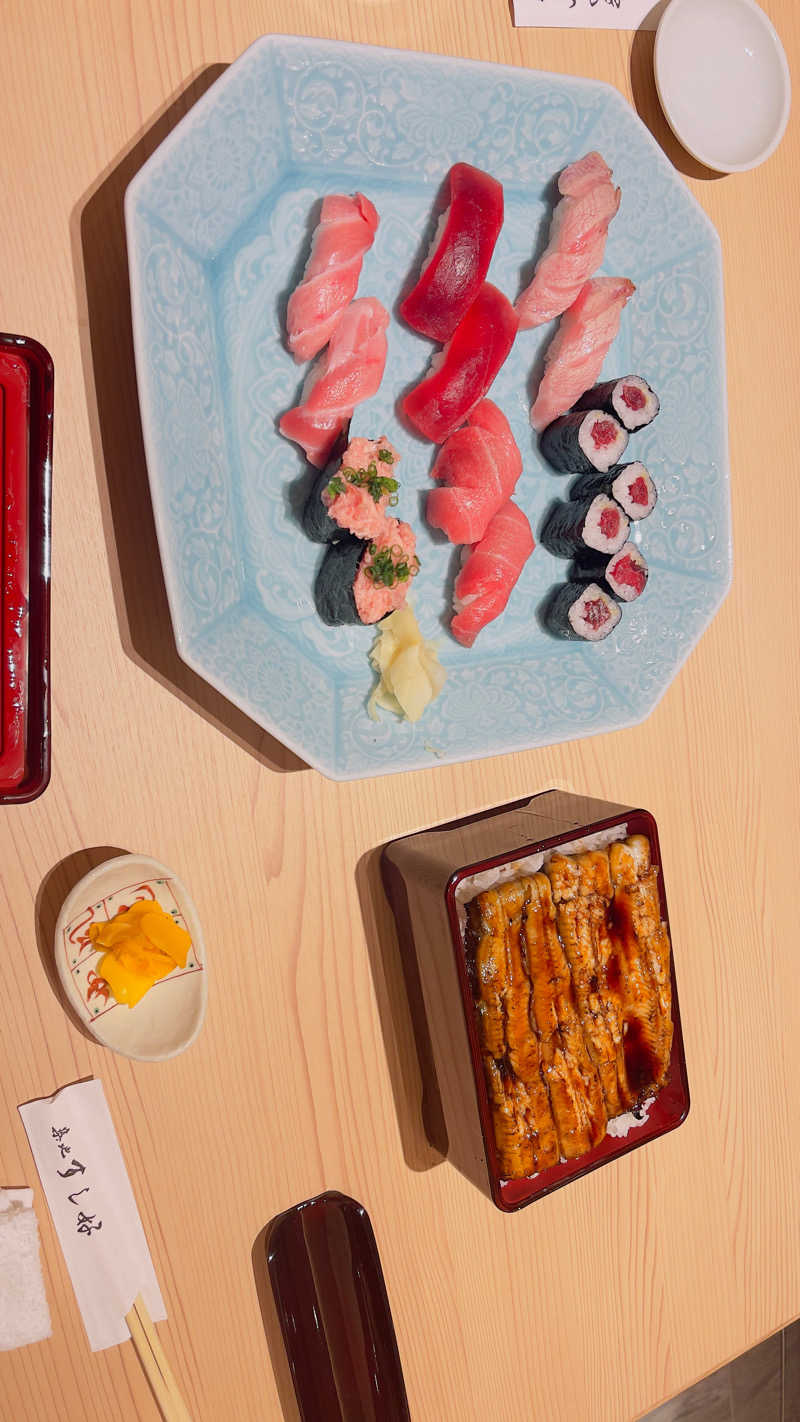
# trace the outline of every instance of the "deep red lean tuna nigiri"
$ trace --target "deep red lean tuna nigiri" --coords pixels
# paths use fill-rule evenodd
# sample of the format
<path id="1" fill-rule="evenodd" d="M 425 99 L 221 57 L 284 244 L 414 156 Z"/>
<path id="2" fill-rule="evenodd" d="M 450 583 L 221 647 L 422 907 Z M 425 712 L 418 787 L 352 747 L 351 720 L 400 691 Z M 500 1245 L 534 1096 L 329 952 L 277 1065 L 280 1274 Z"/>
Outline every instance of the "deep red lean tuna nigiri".
<path id="1" fill-rule="evenodd" d="M 280 433 L 302 446 L 310 463 L 321 469 L 327 463 L 334 445 L 357 405 L 375 394 L 382 379 L 387 353 L 386 329 L 390 319 L 384 307 L 375 298 L 359 298 L 351 303 L 342 317 L 327 348 L 310 372 L 304 385 L 300 403 L 285 413 L 279 421 Z"/>
<path id="2" fill-rule="evenodd" d="M 353 196 L 335 194 L 326 196 L 322 202 L 320 220 L 313 236 L 310 254 L 302 280 L 289 299 L 287 310 L 287 329 L 289 349 L 299 363 L 313 358 L 330 339 L 346 308 L 355 295 L 364 254 L 372 245 L 379 221 L 376 209 L 364 195 L 357 193 Z"/>
<path id="3" fill-rule="evenodd" d="M 571 408 L 575 402 L 597 379 L 607 352 L 618 332 L 622 309 L 635 290 L 634 284 L 626 278 L 602 277 L 586 281 L 573 305 L 562 316 L 559 328 L 546 353 L 545 368 L 530 416 L 532 426 L 538 432 Z"/>
<path id="4" fill-rule="evenodd" d="M 464 422 L 477 403 L 484 397 L 509 353 L 517 331 L 518 321 L 512 306 L 503 293 L 489 283 L 484 283 L 472 305 L 455 330 L 450 340 L 433 359 L 428 375 L 403 398 L 402 407 L 409 420 L 423 436 L 440 444 Z"/>
<path id="5" fill-rule="evenodd" d="M 466 560 L 456 579 L 454 589 L 454 616 L 451 622 L 451 630 L 455 638 L 465 646 L 471 646 L 481 629 L 503 612 L 524 565 L 535 546 L 528 519 L 515 503 L 510 500 L 494 515 L 482 540 L 466 553 Z"/>
<path id="6" fill-rule="evenodd" d="M 470 414 L 467 425 L 455 431 L 443 446 L 430 473 L 441 484 L 428 495 L 426 513 L 429 524 L 442 530 L 454 544 L 474 544 L 482 538 L 493 516 L 512 494 L 522 470 L 522 459 L 505 414 L 489 399 L 480 402 Z"/>
<path id="7" fill-rule="evenodd" d="M 449 172 L 449 205 L 440 219 L 429 257 L 423 265 L 417 283 L 400 304 L 400 313 L 414 330 L 441 342 L 448 340 L 476 297 L 485 278 L 502 224 L 504 207 L 502 185 L 488 174 L 466 163 L 456 163 Z"/>
<path id="8" fill-rule="evenodd" d="M 592 152 L 561 171 L 558 183 L 561 199 L 554 210 L 547 247 L 537 263 L 532 281 L 515 303 L 522 329 L 538 326 L 563 313 L 574 301 L 584 283 L 602 264 L 609 224 L 619 208 L 620 188 L 615 189 L 611 180 L 611 171 L 599 153 Z"/>

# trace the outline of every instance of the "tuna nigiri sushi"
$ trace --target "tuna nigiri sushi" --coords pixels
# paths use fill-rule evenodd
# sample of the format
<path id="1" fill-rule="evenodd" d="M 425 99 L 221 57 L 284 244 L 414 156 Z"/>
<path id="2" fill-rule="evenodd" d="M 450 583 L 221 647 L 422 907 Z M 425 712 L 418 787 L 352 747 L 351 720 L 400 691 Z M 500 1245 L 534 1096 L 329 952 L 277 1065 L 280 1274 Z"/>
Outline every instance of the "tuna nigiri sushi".
<path id="1" fill-rule="evenodd" d="M 583 285 L 602 263 L 609 224 L 619 208 L 620 188 L 615 189 L 611 180 L 611 171 L 599 153 L 592 152 L 562 171 L 557 182 L 561 198 L 553 213 L 548 246 L 538 261 L 532 281 L 515 303 L 522 329 L 538 326 L 562 314 L 574 301 Z"/>
<path id="2" fill-rule="evenodd" d="M 319 468 L 324 467 L 338 438 L 357 405 L 375 394 L 382 378 L 387 354 L 386 330 L 390 316 L 375 298 L 360 298 L 351 303 L 342 317 L 326 350 L 310 371 L 303 388 L 300 404 L 286 412 L 279 421 L 280 433 L 303 447 L 310 463 Z"/>
<path id="3" fill-rule="evenodd" d="M 419 569 L 414 532 L 406 522 L 387 518 L 380 534 L 371 540 L 347 539 L 330 544 L 316 579 L 315 599 L 320 618 L 329 625 L 358 624 L 374 624 L 404 605 L 412 579 Z"/>
<path id="4" fill-rule="evenodd" d="M 533 429 L 541 431 L 555 419 L 569 410 L 578 399 L 596 380 L 608 350 L 618 332 L 622 310 L 635 290 L 634 284 L 626 278 L 603 277 L 591 279 L 584 284 L 576 300 L 563 315 L 557 332 L 546 353 L 544 371 L 530 416 Z"/>
<path id="5" fill-rule="evenodd" d="M 503 293 L 489 283 L 484 283 L 474 302 L 456 328 L 450 340 L 432 361 L 428 375 L 403 398 L 402 407 L 407 417 L 422 435 L 436 443 L 441 443 L 459 427 L 486 393 L 509 353 L 517 331 L 518 321 L 512 306 Z"/>
<path id="6" fill-rule="evenodd" d="M 320 220 L 313 237 L 310 254 L 302 280 L 289 299 L 287 311 L 287 332 L 289 349 L 299 363 L 313 358 L 330 339 L 345 310 L 355 295 L 365 252 L 371 247 L 380 220 L 372 203 L 359 192 L 352 197 L 341 194 L 327 195 L 322 202 Z"/>
<path id="7" fill-rule="evenodd" d="M 401 303 L 399 312 L 413 329 L 440 342 L 448 340 L 476 297 L 486 275 L 503 220 L 503 190 L 501 184 L 484 172 L 464 162 L 453 165 L 449 174 L 449 205 L 440 219 L 432 249 L 415 285 Z"/>
<path id="8" fill-rule="evenodd" d="M 512 494 L 522 470 L 522 459 L 505 414 L 489 399 L 480 402 L 471 413 L 465 426 L 451 434 L 440 451 L 431 472 L 441 486 L 428 495 L 426 511 L 428 522 L 443 531 L 452 542 L 459 544 L 473 544 L 482 539 L 493 516 Z"/>
<path id="9" fill-rule="evenodd" d="M 371 539 L 383 531 L 389 506 L 397 503 L 398 482 L 395 476 L 400 456 L 384 435 L 377 440 L 355 437 L 350 440 L 341 459 L 332 461 L 317 478 L 307 500 L 303 515 L 303 529 L 315 542 L 328 542 L 349 533 L 361 539 Z"/>
<path id="10" fill-rule="evenodd" d="M 465 561 L 456 579 L 454 589 L 454 616 L 451 622 L 451 630 L 455 638 L 465 646 L 471 646 L 481 629 L 503 612 L 524 565 L 535 546 L 528 519 L 515 503 L 510 500 L 494 515 L 482 540 L 466 552 Z"/>

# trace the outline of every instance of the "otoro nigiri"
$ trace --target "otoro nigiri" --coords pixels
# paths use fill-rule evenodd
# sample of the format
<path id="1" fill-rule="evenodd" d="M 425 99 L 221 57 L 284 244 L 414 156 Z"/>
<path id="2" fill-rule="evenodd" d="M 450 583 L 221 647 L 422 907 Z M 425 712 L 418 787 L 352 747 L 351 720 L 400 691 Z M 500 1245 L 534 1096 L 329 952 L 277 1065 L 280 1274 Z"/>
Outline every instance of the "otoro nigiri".
<path id="1" fill-rule="evenodd" d="M 346 308 L 355 295 L 365 252 L 371 247 L 379 221 L 376 209 L 364 195 L 357 193 L 353 197 L 341 194 L 327 195 L 322 202 L 320 220 L 313 237 L 310 254 L 302 280 L 289 299 L 287 310 L 287 332 L 289 349 L 299 363 L 313 358 L 330 339 Z"/>
<path id="2" fill-rule="evenodd" d="M 494 515 L 482 540 L 466 553 L 466 559 L 456 579 L 454 589 L 454 616 L 451 622 L 451 630 L 456 639 L 466 646 L 471 646 L 481 629 L 504 611 L 512 591 L 535 544 L 528 519 L 515 503 L 510 500 Z"/>
<path id="3" fill-rule="evenodd" d="M 403 398 L 402 407 L 409 420 L 423 436 L 440 444 L 461 425 L 488 390 L 509 353 L 517 331 L 518 321 L 512 306 L 503 293 L 489 283 L 484 283 L 475 300 L 456 328 L 450 340 L 433 359 L 428 375 Z"/>
<path id="4" fill-rule="evenodd" d="M 611 171 L 599 153 L 592 152 L 561 171 L 558 182 L 561 199 L 554 210 L 548 246 L 538 261 L 532 281 L 515 303 L 522 329 L 538 326 L 563 313 L 574 301 L 583 285 L 602 263 L 609 224 L 620 206 L 620 188 L 615 189 L 611 180 Z"/>
<path id="5" fill-rule="evenodd" d="M 400 304 L 401 315 L 415 331 L 441 342 L 448 340 L 476 297 L 486 275 L 503 220 L 503 186 L 488 174 L 466 163 L 456 163 L 449 172 L 449 205 L 441 218 L 431 253 L 423 266 L 416 284 Z"/>
<path id="6" fill-rule="evenodd" d="M 618 332 L 622 310 L 635 290 L 634 284 L 626 278 L 603 277 L 591 279 L 584 284 L 576 300 L 563 315 L 557 332 L 546 353 L 545 368 L 530 415 L 532 427 L 540 432 L 555 419 L 570 409 L 578 399 L 597 379 L 607 352 Z"/>
<path id="7" fill-rule="evenodd" d="M 280 433 L 302 446 L 310 463 L 319 468 L 324 467 L 336 442 L 357 405 L 375 394 L 382 378 L 387 354 L 386 330 L 390 316 L 375 298 L 361 298 L 352 302 L 343 315 L 327 348 L 309 373 L 303 388 L 300 404 L 286 412 L 279 421 Z"/>
<path id="8" fill-rule="evenodd" d="M 489 399 L 480 402 L 471 413 L 465 426 L 451 434 L 440 451 L 431 472 L 441 485 L 428 495 L 426 513 L 429 524 L 442 530 L 454 544 L 474 544 L 482 538 L 493 516 L 512 494 L 522 470 L 522 459 L 505 414 Z"/>

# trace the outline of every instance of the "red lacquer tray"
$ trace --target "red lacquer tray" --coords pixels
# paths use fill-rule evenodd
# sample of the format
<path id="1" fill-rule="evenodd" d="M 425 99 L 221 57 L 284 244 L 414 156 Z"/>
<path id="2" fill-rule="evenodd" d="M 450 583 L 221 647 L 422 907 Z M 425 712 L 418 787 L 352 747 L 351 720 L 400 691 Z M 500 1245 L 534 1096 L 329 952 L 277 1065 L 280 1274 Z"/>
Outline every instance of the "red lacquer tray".
<path id="1" fill-rule="evenodd" d="M 652 862 L 657 867 L 662 919 L 669 923 L 657 827 L 653 816 L 646 810 L 598 801 L 560 791 L 553 791 L 393 841 L 383 849 L 382 866 L 384 885 L 395 916 L 407 980 L 410 960 L 419 976 L 432 1059 L 421 1065 L 423 1071 L 433 1066 L 447 1137 L 447 1157 L 482 1189 L 488 1185 L 492 1201 L 504 1212 L 514 1211 L 679 1126 L 687 1117 L 690 1101 L 674 964 L 671 956 L 673 1039 L 668 1080 L 649 1108 L 646 1120 L 625 1136 L 608 1136 L 590 1152 L 520 1181 L 503 1180 L 498 1164 L 490 1107 L 482 1064 L 477 1024 L 456 900 L 458 885 L 466 878 L 625 823 L 628 834 L 645 834 L 650 841 Z"/>
<path id="2" fill-rule="evenodd" d="M 0 481 L 3 513 L 0 551 L 0 804 L 30 801 L 44 791 L 50 775 L 49 692 L 49 629 L 53 362 L 40 343 L 25 337 L 0 334 Z"/>

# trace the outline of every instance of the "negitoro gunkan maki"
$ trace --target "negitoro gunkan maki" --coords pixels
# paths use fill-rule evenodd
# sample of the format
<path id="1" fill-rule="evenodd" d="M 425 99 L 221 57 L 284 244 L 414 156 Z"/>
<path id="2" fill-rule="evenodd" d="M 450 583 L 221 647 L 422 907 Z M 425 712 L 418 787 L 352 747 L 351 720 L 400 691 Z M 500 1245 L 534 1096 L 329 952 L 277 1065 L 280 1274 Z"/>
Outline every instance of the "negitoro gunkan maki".
<path id="1" fill-rule="evenodd" d="M 374 624 L 405 604 L 411 581 L 419 569 L 414 532 L 407 523 L 391 518 L 384 518 L 382 528 L 375 538 L 365 540 L 349 536 L 331 543 L 320 567 L 315 584 L 315 602 L 320 618 L 330 626 L 349 624 Z"/>
<path id="2" fill-rule="evenodd" d="M 398 485 L 395 472 L 400 456 L 384 435 L 377 440 L 357 437 L 350 440 L 341 457 L 328 465 L 315 480 L 305 506 L 302 520 L 304 531 L 315 542 L 330 542 L 350 534 L 358 538 L 371 540 L 380 534 L 386 522 L 388 508 L 396 506 Z"/>
<path id="3" fill-rule="evenodd" d="M 643 463 L 636 461 L 612 467 L 606 474 L 592 473 L 581 475 L 571 487 L 570 494 L 573 499 L 583 500 L 602 493 L 615 500 L 631 520 L 640 520 L 652 513 L 657 501 L 657 492 L 651 476 Z"/>
<path id="4" fill-rule="evenodd" d="M 629 375 L 598 384 L 581 396 L 574 406 L 574 410 L 581 411 L 599 409 L 619 420 L 625 429 L 631 432 L 649 425 L 659 413 L 660 405 L 659 398 L 642 376 Z"/>
<path id="5" fill-rule="evenodd" d="M 627 447 L 629 435 L 617 419 L 601 409 L 594 408 L 585 413 L 572 411 L 555 419 L 542 433 L 540 441 L 541 452 L 553 469 L 561 473 L 605 472 L 620 461 Z"/>
<path id="6" fill-rule="evenodd" d="M 644 556 L 636 545 L 629 541 L 609 559 L 601 554 L 585 550 L 576 561 L 576 566 L 582 578 L 604 583 L 617 601 L 632 602 L 643 593 L 648 580 L 648 568 Z"/>
<path id="7" fill-rule="evenodd" d="M 560 502 L 554 505 L 546 520 L 541 533 L 541 542 L 551 553 L 561 557 L 576 557 L 585 549 L 591 549 L 608 557 L 619 550 L 628 537 L 630 524 L 627 516 L 615 501 L 602 493 L 593 498 L 572 502 Z"/>
<path id="8" fill-rule="evenodd" d="M 580 639 L 591 642 L 597 642 L 605 639 L 619 622 L 621 615 L 621 610 L 617 602 L 597 584 L 575 581 L 562 585 L 555 589 L 544 612 L 545 625 L 554 635 L 569 639 Z"/>

